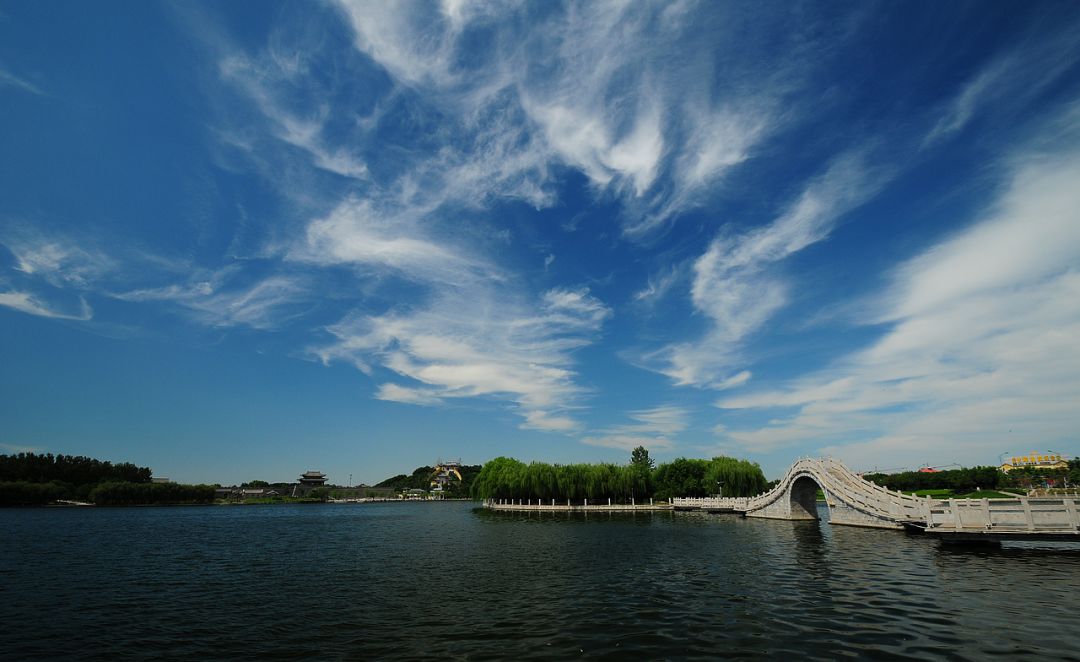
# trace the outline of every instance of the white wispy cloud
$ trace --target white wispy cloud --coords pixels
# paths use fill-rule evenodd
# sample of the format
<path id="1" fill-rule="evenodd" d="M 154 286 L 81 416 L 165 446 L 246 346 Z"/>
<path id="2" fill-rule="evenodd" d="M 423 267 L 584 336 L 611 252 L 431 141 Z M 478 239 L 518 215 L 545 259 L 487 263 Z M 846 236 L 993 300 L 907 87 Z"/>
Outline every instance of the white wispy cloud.
<path id="1" fill-rule="evenodd" d="M 514 301 L 495 285 L 484 288 L 443 288 L 427 306 L 377 315 L 353 315 L 328 329 L 336 341 L 312 351 L 325 362 L 344 360 L 371 374 L 376 365 L 410 381 L 404 384 L 390 382 L 379 387 L 378 398 L 414 404 L 433 404 L 450 398 L 491 397 L 512 402 L 525 420 L 521 427 L 569 432 L 578 426 L 569 413 L 578 406 L 586 390 L 575 382 L 572 351 L 593 341 L 611 311 L 584 289 L 558 289 L 546 291 L 536 302 Z"/>
<path id="2" fill-rule="evenodd" d="M 398 83 L 436 101 L 465 132 L 485 136 L 470 148 L 467 163 L 483 172 L 493 170 L 491 163 L 510 162 L 514 181 L 530 180 L 537 205 L 551 204 L 551 196 L 542 194 L 549 177 L 548 164 L 563 163 L 583 171 L 595 188 L 624 199 L 623 229 L 634 236 L 649 232 L 679 212 L 698 203 L 714 182 L 750 156 L 752 148 L 780 124 L 779 100 L 793 88 L 791 71 L 805 65 L 795 56 L 764 72 L 757 57 L 736 47 L 748 30 L 786 35 L 800 43 L 800 26 L 748 20 L 733 8 L 704 30 L 673 4 L 656 3 L 573 2 L 540 16 L 524 16 L 530 7 L 498 4 L 424 3 L 386 3 L 344 0 L 338 3 L 354 31 L 356 47 L 383 66 Z M 722 68 L 700 57 L 701 49 L 720 46 L 725 54 Z M 686 86 L 686 79 L 717 79 L 712 85 Z M 485 35 L 478 51 L 475 36 L 479 30 Z M 493 150 L 477 149 L 489 143 L 499 146 Z"/>
<path id="3" fill-rule="evenodd" d="M 822 174 L 808 183 L 802 192 L 777 219 L 766 225 L 741 233 L 721 232 L 694 263 L 691 299 L 696 310 L 710 319 L 710 329 L 698 340 L 670 345 L 651 355 L 648 360 L 677 384 L 729 388 L 746 382 L 751 377 L 748 371 L 739 371 L 743 342 L 788 303 L 790 286 L 779 267 L 786 258 L 826 238 L 841 218 L 878 191 L 889 175 L 883 170 L 869 165 L 862 151 L 838 156 Z"/>
<path id="4" fill-rule="evenodd" d="M 453 246 L 449 240 L 440 240 L 428 235 L 422 220 L 423 215 L 405 206 L 384 205 L 384 209 L 376 209 L 371 201 L 349 198 L 338 205 L 326 217 L 313 220 L 307 226 L 304 238 L 289 250 L 287 257 L 292 260 L 326 266 L 351 264 L 376 269 L 389 269 L 404 278 L 421 282 L 460 285 L 486 275 L 495 276 L 495 270 L 484 259 L 468 255 L 465 249 Z"/>
<path id="5" fill-rule="evenodd" d="M 667 269 L 667 271 L 647 278 L 646 286 L 634 293 L 633 300 L 647 304 L 654 303 L 662 298 L 669 292 L 682 276 L 682 271 L 676 265 Z"/>
<path id="6" fill-rule="evenodd" d="M 368 166 L 343 146 L 331 147 L 323 134 L 328 119 L 328 108 L 322 105 L 308 115 L 298 115 L 288 110 L 289 106 L 285 99 L 294 80 L 309 80 L 309 72 L 305 62 L 300 57 L 285 57 L 271 49 L 259 59 L 233 54 L 220 61 L 220 72 L 222 77 L 239 85 L 255 102 L 256 106 L 273 125 L 273 133 L 276 138 L 307 153 L 315 167 L 349 178 L 364 179 L 368 176 Z M 243 141 L 233 140 L 234 145 L 243 147 Z"/>
<path id="7" fill-rule="evenodd" d="M 41 88 L 1 67 L 0 70 L 0 86 L 7 86 L 16 88 L 35 95 L 44 95 L 45 93 Z"/>
<path id="8" fill-rule="evenodd" d="M 215 270 L 193 268 L 187 261 L 172 259 L 119 244 L 108 254 L 92 242 L 61 233 L 46 234 L 23 225 L 15 227 L 0 240 L 14 258 L 13 268 L 26 287 L 4 293 L 0 304 L 32 314 L 60 319 L 90 320 L 94 312 L 84 297 L 96 295 L 129 302 L 164 304 L 176 307 L 197 323 L 214 327 L 246 326 L 261 329 L 272 329 L 307 305 L 307 277 L 285 271 L 258 278 L 247 276 L 235 262 Z M 78 312 L 46 302 L 38 293 L 47 287 L 60 292 L 50 298 L 79 296 Z M 164 281 L 169 284 L 146 287 L 139 284 Z M 185 273 L 189 275 L 180 282 L 171 282 Z"/>
<path id="9" fill-rule="evenodd" d="M 524 420 L 522 427 L 568 432 L 579 426 L 567 412 L 578 406 L 585 389 L 576 384 L 571 351 L 592 341 L 610 311 L 584 289 L 558 288 L 541 293 L 533 302 L 514 280 L 462 242 L 436 238 L 424 210 L 394 204 L 395 196 L 388 196 L 377 202 L 346 200 L 326 217 L 309 222 L 305 236 L 288 254 L 288 259 L 326 266 L 348 266 L 358 270 L 362 277 L 389 273 L 422 287 L 427 294 L 409 307 L 399 307 L 382 314 L 351 315 L 328 330 L 338 340 L 314 351 L 325 362 L 341 359 L 372 375 L 376 365 L 411 381 L 407 384 L 385 383 L 379 386 L 376 398 L 418 405 L 435 405 L 449 398 L 488 397 L 514 402 Z"/>
<path id="10" fill-rule="evenodd" d="M 412 388 L 393 383 L 384 383 L 379 386 L 376 396 L 377 399 L 416 405 L 436 405 L 442 402 L 436 389 L 424 388 Z"/>
<path id="11" fill-rule="evenodd" d="M 1070 71 L 1075 70 L 1080 59 L 1080 49 L 1075 38 L 1080 22 L 1073 16 L 1056 15 L 1051 11 L 1046 13 L 1028 29 L 1022 40 L 978 70 L 940 110 L 940 116 L 923 140 L 923 145 L 928 146 L 956 134 L 981 114 L 989 114 L 1002 118 L 1008 118 L 1026 107 L 1049 87 Z"/>
<path id="12" fill-rule="evenodd" d="M 674 444 L 670 439 L 660 436 L 650 436 L 626 434 L 604 434 L 600 436 L 587 436 L 582 439 L 582 443 L 589 445 L 615 449 L 629 451 L 641 446 L 653 451 L 673 449 Z"/>
<path id="13" fill-rule="evenodd" d="M 12 222 L 0 236 L 0 242 L 11 254 L 15 261 L 11 266 L 17 281 L 7 292 L 0 292 L 0 304 L 18 311 L 46 318 L 85 321 L 92 319 L 94 312 L 85 297 L 95 289 L 99 280 L 115 271 L 118 263 L 87 242 L 62 235 L 47 236 L 26 223 Z"/>
<path id="14" fill-rule="evenodd" d="M 79 312 L 66 312 L 55 308 L 41 301 L 29 292 L 13 291 L 0 292 L 0 306 L 5 306 L 21 312 L 47 318 L 83 321 L 89 320 L 94 316 L 91 308 L 83 298 L 79 298 Z"/>
<path id="15" fill-rule="evenodd" d="M 243 326 L 267 330 L 275 328 L 295 315 L 296 306 L 307 306 L 309 288 L 304 277 L 278 274 L 269 276 L 250 283 L 235 282 L 239 270 L 233 268 L 225 268 L 213 273 L 202 273 L 183 284 L 172 284 L 160 287 L 140 289 L 109 294 L 112 298 L 132 302 L 160 302 L 178 306 L 190 317 L 201 324 L 213 327 L 226 327 Z"/>
<path id="16" fill-rule="evenodd" d="M 224 38 L 214 41 L 222 80 L 246 97 L 266 122 L 236 125 L 243 112 L 227 113 L 221 137 L 296 201 L 306 222 L 285 227 L 266 253 L 283 259 L 285 269 L 348 270 L 356 284 L 355 292 L 338 292 L 342 299 L 364 298 L 364 304 L 327 329 L 334 340 L 311 351 L 324 361 L 345 361 L 382 381 L 388 371 L 398 377 L 377 386 L 377 399 L 432 406 L 453 398 L 481 397 L 509 401 L 523 418 L 523 427 L 562 431 L 579 427 L 572 415 L 587 390 L 576 383 L 572 352 L 594 340 L 610 311 L 586 290 L 563 286 L 538 293 L 496 256 L 486 256 L 493 242 L 505 243 L 509 235 L 477 213 L 508 200 L 519 200 L 539 209 L 555 203 L 550 187 L 553 154 L 524 112 L 517 91 L 498 66 L 460 76 L 451 62 L 462 30 L 484 20 L 482 8 L 448 5 L 436 15 L 441 35 L 427 32 L 432 14 L 422 6 L 375 4 L 347 9 L 359 48 L 368 55 L 353 53 L 355 61 L 377 60 L 394 79 L 396 87 L 361 112 L 339 101 L 353 84 L 348 75 L 310 76 L 320 57 L 346 63 L 341 54 L 326 55 L 324 42 L 303 33 L 277 35 L 262 51 L 246 52 Z M 351 185 L 309 187 L 306 179 L 286 180 L 272 165 L 273 146 L 261 137 L 263 133 L 302 149 L 311 167 L 359 176 Z M 199 310 L 215 302 L 189 286 L 163 293 Z M 334 126 L 344 151 L 329 148 L 327 126 Z M 341 153 L 352 168 L 329 167 L 327 162 Z M 397 123 L 413 123 L 413 131 L 402 133 Z M 290 157 L 289 169 L 304 165 Z"/>
<path id="17" fill-rule="evenodd" d="M 629 412 L 628 417 L 636 422 L 609 427 L 582 438 L 582 443 L 590 445 L 628 450 L 641 446 L 654 450 L 668 450 L 674 447 L 673 437 L 686 429 L 689 413 L 685 408 L 672 405 L 666 405 L 653 408 Z"/>
<path id="18" fill-rule="evenodd" d="M 895 271 L 891 286 L 880 296 L 884 309 L 872 321 L 889 323 L 890 329 L 873 345 L 852 353 L 824 371 L 795 380 L 780 389 L 719 400 L 720 408 L 774 410 L 778 416 L 767 426 L 726 431 L 727 437 L 749 449 L 766 450 L 793 445 L 812 445 L 860 466 L 912 464 L 918 461 L 952 461 L 952 456 L 983 457 L 989 464 L 1000 451 L 1024 451 L 1031 443 L 1069 443 L 1080 420 L 1075 398 L 1080 391 L 1080 351 L 1075 339 L 1080 336 L 1080 228 L 1076 211 L 1080 206 L 1080 149 L 1059 149 L 1051 154 L 1024 154 L 1014 159 L 1007 187 L 979 221 L 909 260 Z"/>
<path id="19" fill-rule="evenodd" d="M 46 236 L 25 226 L 17 226 L 0 238 L 0 243 L 6 246 L 15 258 L 14 269 L 27 275 L 43 279 L 55 287 L 73 286 L 79 288 L 85 288 L 105 275 L 115 270 L 117 265 L 116 261 L 84 241 L 61 235 Z"/>

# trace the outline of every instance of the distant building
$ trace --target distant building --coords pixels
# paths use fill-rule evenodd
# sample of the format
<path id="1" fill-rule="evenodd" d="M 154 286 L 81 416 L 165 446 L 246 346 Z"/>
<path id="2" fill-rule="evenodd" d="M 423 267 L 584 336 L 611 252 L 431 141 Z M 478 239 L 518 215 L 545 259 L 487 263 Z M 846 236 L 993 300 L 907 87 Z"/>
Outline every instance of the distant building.
<path id="1" fill-rule="evenodd" d="M 430 486 L 434 492 L 439 493 L 443 492 L 449 489 L 451 483 L 455 477 L 458 483 L 462 482 L 463 478 L 460 471 L 461 467 L 461 461 L 442 461 L 440 458 L 435 467 L 430 482 Z"/>
<path id="2" fill-rule="evenodd" d="M 173 481 L 166 477 L 151 477 L 151 483 L 156 483 L 163 484 L 172 483 Z"/>
<path id="3" fill-rule="evenodd" d="M 326 475 L 318 471 L 306 471 L 299 478 L 299 484 L 311 488 L 324 486 L 327 480 Z"/>
<path id="4" fill-rule="evenodd" d="M 1032 452 L 1030 455 L 1018 456 L 1009 458 L 1009 461 L 1003 464 L 999 467 L 1001 471 L 1007 473 L 1015 469 L 1024 468 L 1031 468 L 1041 470 L 1049 470 L 1068 469 L 1069 466 L 1067 460 L 1061 455 L 1052 453 L 1042 454 Z"/>
<path id="5" fill-rule="evenodd" d="M 294 486 L 292 497 L 306 496 L 314 489 L 325 486 L 327 479 L 326 475 L 319 471 L 312 471 L 310 470 L 303 473 L 298 480 L 298 483 Z"/>

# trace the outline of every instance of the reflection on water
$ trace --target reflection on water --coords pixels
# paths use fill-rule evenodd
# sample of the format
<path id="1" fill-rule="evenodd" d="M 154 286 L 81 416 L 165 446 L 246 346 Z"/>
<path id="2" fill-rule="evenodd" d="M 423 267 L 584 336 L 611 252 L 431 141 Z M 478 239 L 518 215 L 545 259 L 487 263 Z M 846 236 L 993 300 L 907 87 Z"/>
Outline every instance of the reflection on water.
<path id="1" fill-rule="evenodd" d="M 1075 625 L 1080 608 L 1080 552 L 1019 549 L 957 550 L 902 532 L 691 513 L 582 514 L 486 512 L 464 503 L 411 503 L 354 506 L 0 510 L 0 655 L 18 660 L 43 655 L 66 658 L 160 657 L 197 659 L 327 657 L 353 659 L 442 657 L 473 659 L 593 657 L 684 658 L 836 657 L 985 658 L 989 656 L 1076 659 L 1080 638 Z"/>

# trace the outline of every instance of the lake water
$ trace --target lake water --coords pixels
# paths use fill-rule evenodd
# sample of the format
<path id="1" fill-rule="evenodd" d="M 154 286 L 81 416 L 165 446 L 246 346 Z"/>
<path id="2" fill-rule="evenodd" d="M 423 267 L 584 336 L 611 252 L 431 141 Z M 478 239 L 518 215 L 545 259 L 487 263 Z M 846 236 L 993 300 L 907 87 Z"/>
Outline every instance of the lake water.
<path id="1" fill-rule="evenodd" d="M 700 514 L 574 515 L 482 512 L 469 503 L 391 503 L 356 505 L 0 510 L 0 656 L 7 658 L 329 659 L 682 658 L 832 658 L 852 656 L 894 659 L 1080 659 L 1080 551 L 1031 549 L 955 550 L 925 538 L 899 532 Z"/>

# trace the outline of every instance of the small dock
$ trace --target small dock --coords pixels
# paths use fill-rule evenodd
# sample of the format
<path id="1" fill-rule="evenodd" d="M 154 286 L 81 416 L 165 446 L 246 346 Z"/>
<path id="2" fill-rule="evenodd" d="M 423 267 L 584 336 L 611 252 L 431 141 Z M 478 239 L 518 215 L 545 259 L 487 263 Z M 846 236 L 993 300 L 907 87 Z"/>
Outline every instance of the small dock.
<path id="1" fill-rule="evenodd" d="M 609 502 L 589 503 L 587 500 L 582 504 L 560 502 L 555 500 L 543 501 L 532 499 L 492 499 L 484 501 L 483 506 L 492 511 L 567 512 L 585 512 L 589 513 L 604 512 L 632 513 L 637 512 L 668 512 L 675 509 L 670 503 L 643 503 L 619 504 Z"/>
<path id="2" fill-rule="evenodd" d="M 1018 497 L 1014 499 L 952 499 L 935 501 L 930 505 L 925 522 L 915 521 L 905 522 L 905 527 L 934 536 L 944 541 L 967 542 L 999 542 L 1009 540 L 1050 541 L 1080 541 L 1080 496 L 1062 496 L 1058 497 Z"/>
<path id="3" fill-rule="evenodd" d="M 738 497 L 685 497 L 672 499 L 675 511 L 701 511 L 713 514 L 720 514 L 741 513 L 745 511 L 749 499 Z"/>

